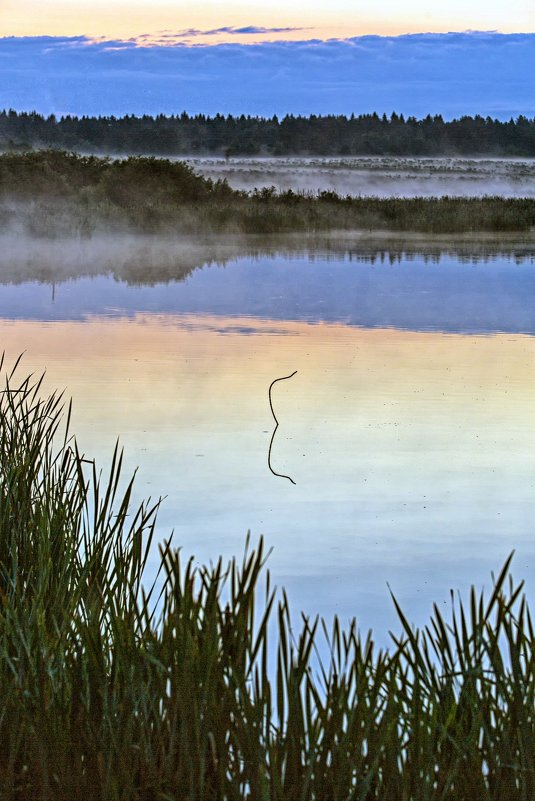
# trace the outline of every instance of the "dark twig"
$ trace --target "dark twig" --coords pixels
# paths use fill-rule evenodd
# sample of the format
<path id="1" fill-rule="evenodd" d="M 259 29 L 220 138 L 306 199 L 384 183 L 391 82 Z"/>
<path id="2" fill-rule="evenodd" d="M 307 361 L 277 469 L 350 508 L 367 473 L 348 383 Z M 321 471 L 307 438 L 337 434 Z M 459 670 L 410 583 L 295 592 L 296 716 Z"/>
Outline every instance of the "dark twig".
<path id="1" fill-rule="evenodd" d="M 297 484 L 291 477 L 274 471 L 271 465 L 271 452 L 273 443 L 277 429 L 278 429 L 279 423 L 274 411 L 271 394 L 272 388 L 278 381 L 286 380 L 294 376 L 297 372 L 297 370 L 287 376 L 275 379 L 270 385 L 268 392 L 270 406 L 272 414 L 276 424 L 270 442 L 268 454 L 268 466 L 271 472 L 276 476 L 286 478 L 293 484 Z"/>

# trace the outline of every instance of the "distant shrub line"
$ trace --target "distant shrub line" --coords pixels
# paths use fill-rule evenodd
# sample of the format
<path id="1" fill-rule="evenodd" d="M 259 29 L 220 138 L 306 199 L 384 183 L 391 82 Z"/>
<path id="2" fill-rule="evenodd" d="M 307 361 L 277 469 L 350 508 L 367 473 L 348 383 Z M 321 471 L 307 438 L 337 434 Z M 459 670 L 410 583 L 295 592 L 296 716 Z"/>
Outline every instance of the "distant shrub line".
<path id="1" fill-rule="evenodd" d="M 333 155 L 476 155 L 535 156 L 535 119 L 523 116 L 505 121 L 477 115 L 446 121 L 440 114 L 419 119 L 394 113 L 389 116 L 376 114 L 344 115 L 264 117 L 221 115 L 175 115 L 108 117 L 43 116 L 39 114 L 11 110 L 0 112 L 0 149 L 54 148 L 87 152 L 168 155 L 192 154 L 245 155 L 281 155 L 304 154 Z"/>
<path id="2" fill-rule="evenodd" d="M 95 231 L 125 229 L 153 233 L 165 231 L 183 234 L 228 232 L 265 234 L 303 231 L 312 232 L 339 229 L 418 231 L 431 233 L 490 232 L 527 232 L 535 226 L 535 198 L 472 197 L 408 198 L 343 197 L 331 191 L 321 191 L 317 195 L 264 188 L 249 193 L 232 189 L 224 180 L 213 181 L 198 175 L 185 163 L 150 157 L 130 157 L 119 161 L 55 151 L 0 155 L 0 227 L 19 225 L 27 232 L 42 236 L 89 235 Z"/>

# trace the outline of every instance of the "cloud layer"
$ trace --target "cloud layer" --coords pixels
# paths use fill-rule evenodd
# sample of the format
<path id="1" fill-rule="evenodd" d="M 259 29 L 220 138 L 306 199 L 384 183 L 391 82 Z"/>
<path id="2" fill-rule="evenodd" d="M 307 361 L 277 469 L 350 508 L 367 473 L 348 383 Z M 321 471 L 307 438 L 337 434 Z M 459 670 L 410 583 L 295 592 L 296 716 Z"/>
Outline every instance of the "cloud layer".
<path id="1" fill-rule="evenodd" d="M 158 43 L 151 40 L 120 41 L 92 40 L 86 37 L 13 37 L 0 39 L 0 107 L 60 114 L 133 114 L 181 113 L 285 114 L 389 112 L 396 111 L 419 116 L 441 112 L 446 117 L 477 113 L 504 118 L 520 114 L 535 115 L 535 34 L 500 34 L 493 32 L 473 32 L 442 34 L 417 34 L 394 37 L 365 36 L 342 40 L 281 41 L 252 44 L 188 45 L 188 36 L 211 35 L 213 31 L 160 32 Z M 251 26 L 217 29 L 227 34 L 264 33 L 265 29 Z"/>
<path id="2" fill-rule="evenodd" d="M 208 38 L 212 40 L 209 44 L 220 43 L 229 37 L 250 37 L 254 38 L 277 34 L 288 34 L 311 30 L 303 27 L 266 27 L 250 25 L 242 27 L 228 26 L 210 29 L 188 28 L 176 31 L 166 29 L 152 34 L 143 34 L 127 40 L 125 44 L 134 44 L 141 47 L 154 46 L 171 46 L 175 44 L 186 44 L 191 45 L 204 42 Z"/>

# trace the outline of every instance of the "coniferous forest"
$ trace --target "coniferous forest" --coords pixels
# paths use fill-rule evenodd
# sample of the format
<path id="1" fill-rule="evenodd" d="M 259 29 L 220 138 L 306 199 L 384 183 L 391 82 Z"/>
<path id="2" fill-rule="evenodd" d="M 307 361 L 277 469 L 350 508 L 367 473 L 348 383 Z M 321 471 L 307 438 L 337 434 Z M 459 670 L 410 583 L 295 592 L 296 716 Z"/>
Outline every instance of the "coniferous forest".
<path id="1" fill-rule="evenodd" d="M 302 117 L 289 114 L 283 117 L 226 116 L 218 114 L 212 117 L 201 114 L 191 116 L 186 113 L 175 115 L 108 117 L 43 116 L 35 112 L 18 112 L 10 110 L 0 112 L 0 148 L 4 150 L 26 150 L 34 148 L 50 148 L 98 153 L 123 153 L 159 155 L 211 154 L 224 156 L 243 155 L 364 155 L 436 156 L 443 155 L 535 156 L 535 119 L 524 116 L 506 121 L 479 116 L 467 116 L 449 121 L 438 115 L 418 119 L 392 113 L 389 117 L 375 113 L 356 116 L 335 115 Z"/>

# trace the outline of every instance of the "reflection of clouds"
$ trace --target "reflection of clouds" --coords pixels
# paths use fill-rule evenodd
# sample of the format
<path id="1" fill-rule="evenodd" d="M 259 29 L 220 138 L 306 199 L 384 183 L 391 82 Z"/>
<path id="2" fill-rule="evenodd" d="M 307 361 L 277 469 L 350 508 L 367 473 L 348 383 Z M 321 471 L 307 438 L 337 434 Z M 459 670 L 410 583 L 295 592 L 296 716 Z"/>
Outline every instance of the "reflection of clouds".
<path id="1" fill-rule="evenodd" d="M 104 114 L 181 112 L 276 114 L 343 113 L 373 111 L 390 113 L 393 109 L 418 116 L 441 113 L 448 117 L 479 113 L 508 119 L 535 107 L 535 86 L 526 77 L 535 73 L 535 34 L 460 33 L 440 34 L 417 34 L 394 37 L 365 36 L 342 40 L 274 41 L 251 44 L 236 43 L 240 37 L 277 36 L 288 39 L 300 29 L 268 28 L 253 25 L 240 27 L 228 26 L 206 30 L 161 31 L 127 40 L 105 40 L 83 37 L 9 37 L 0 39 L 0 59 L 4 77 L 0 91 L 0 106 L 51 113 Z M 227 43 L 215 45 L 205 44 L 211 36 L 227 38 Z"/>
<path id="2" fill-rule="evenodd" d="M 1 344 L 11 359 L 27 346 L 23 369 L 40 374 L 46 364 L 45 391 L 63 386 L 74 401 L 73 427 L 82 451 L 106 465 L 118 437 L 125 448 L 125 475 L 141 465 L 135 490 L 142 496 L 164 494 L 157 537 L 168 536 L 172 528 L 185 555 L 194 554 L 201 562 L 242 552 L 245 531 L 265 534 L 268 546 L 276 546 L 269 562 L 274 582 L 287 588 L 296 607 L 315 614 L 335 611 L 345 618 L 357 612 L 366 625 L 377 627 L 390 609 L 386 581 L 403 594 L 412 619 L 424 619 L 431 601 L 448 594 L 448 588 L 483 581 L 514 546 L 533 595 L 533 455 L 535 447 L 533 416 L 535 340 L 523 336 L 466 337 L 295 324 L 295 337 L 222 337 L 212 332 L 191 332 L 161 325 L 159 321 L 95 320 L 82 323 L 5 323 L 0 319 Z M 264 460 L 272 427 L 266 390 L 273 378 L 299 367 L 299 381 L 288 382 L 279 403 L 282 424 L 277 445 L 277 462 L 296 470 L 297 488 L 271 478 Z"/>
<path id="3" fill-rule="evenodd" d="M 209 332 L 224 336 L 276 335 L 285 339 L 297 330 L 297 323 L 306 323 L 319 330 L 325 325 L 339 324 L 344 327 L 488 334 L 503 332 L 535 334 L 533 250 L 522 264 L 522 257 L 508 259 L 488 254 L 479 265 L 468 250 L 465 260 L 449 255 L 422 256 L 386 248 L 380 251 L 362 246 L 344 254 L 309 253 L 290 259 L 279 253 L 253 259 L 246 257 L 229 262 L 225 268 L 213 266 L 193 271 L 186 281 L 171 281 L 167 273 L 166 282 L 132 285 L 106 275 L 47 284 L 30 281 L 1 286 L 0 320 L 37 320 L 53 322 L 130 319 L 142 324 L 170 327 L 197 334 Z"/>

